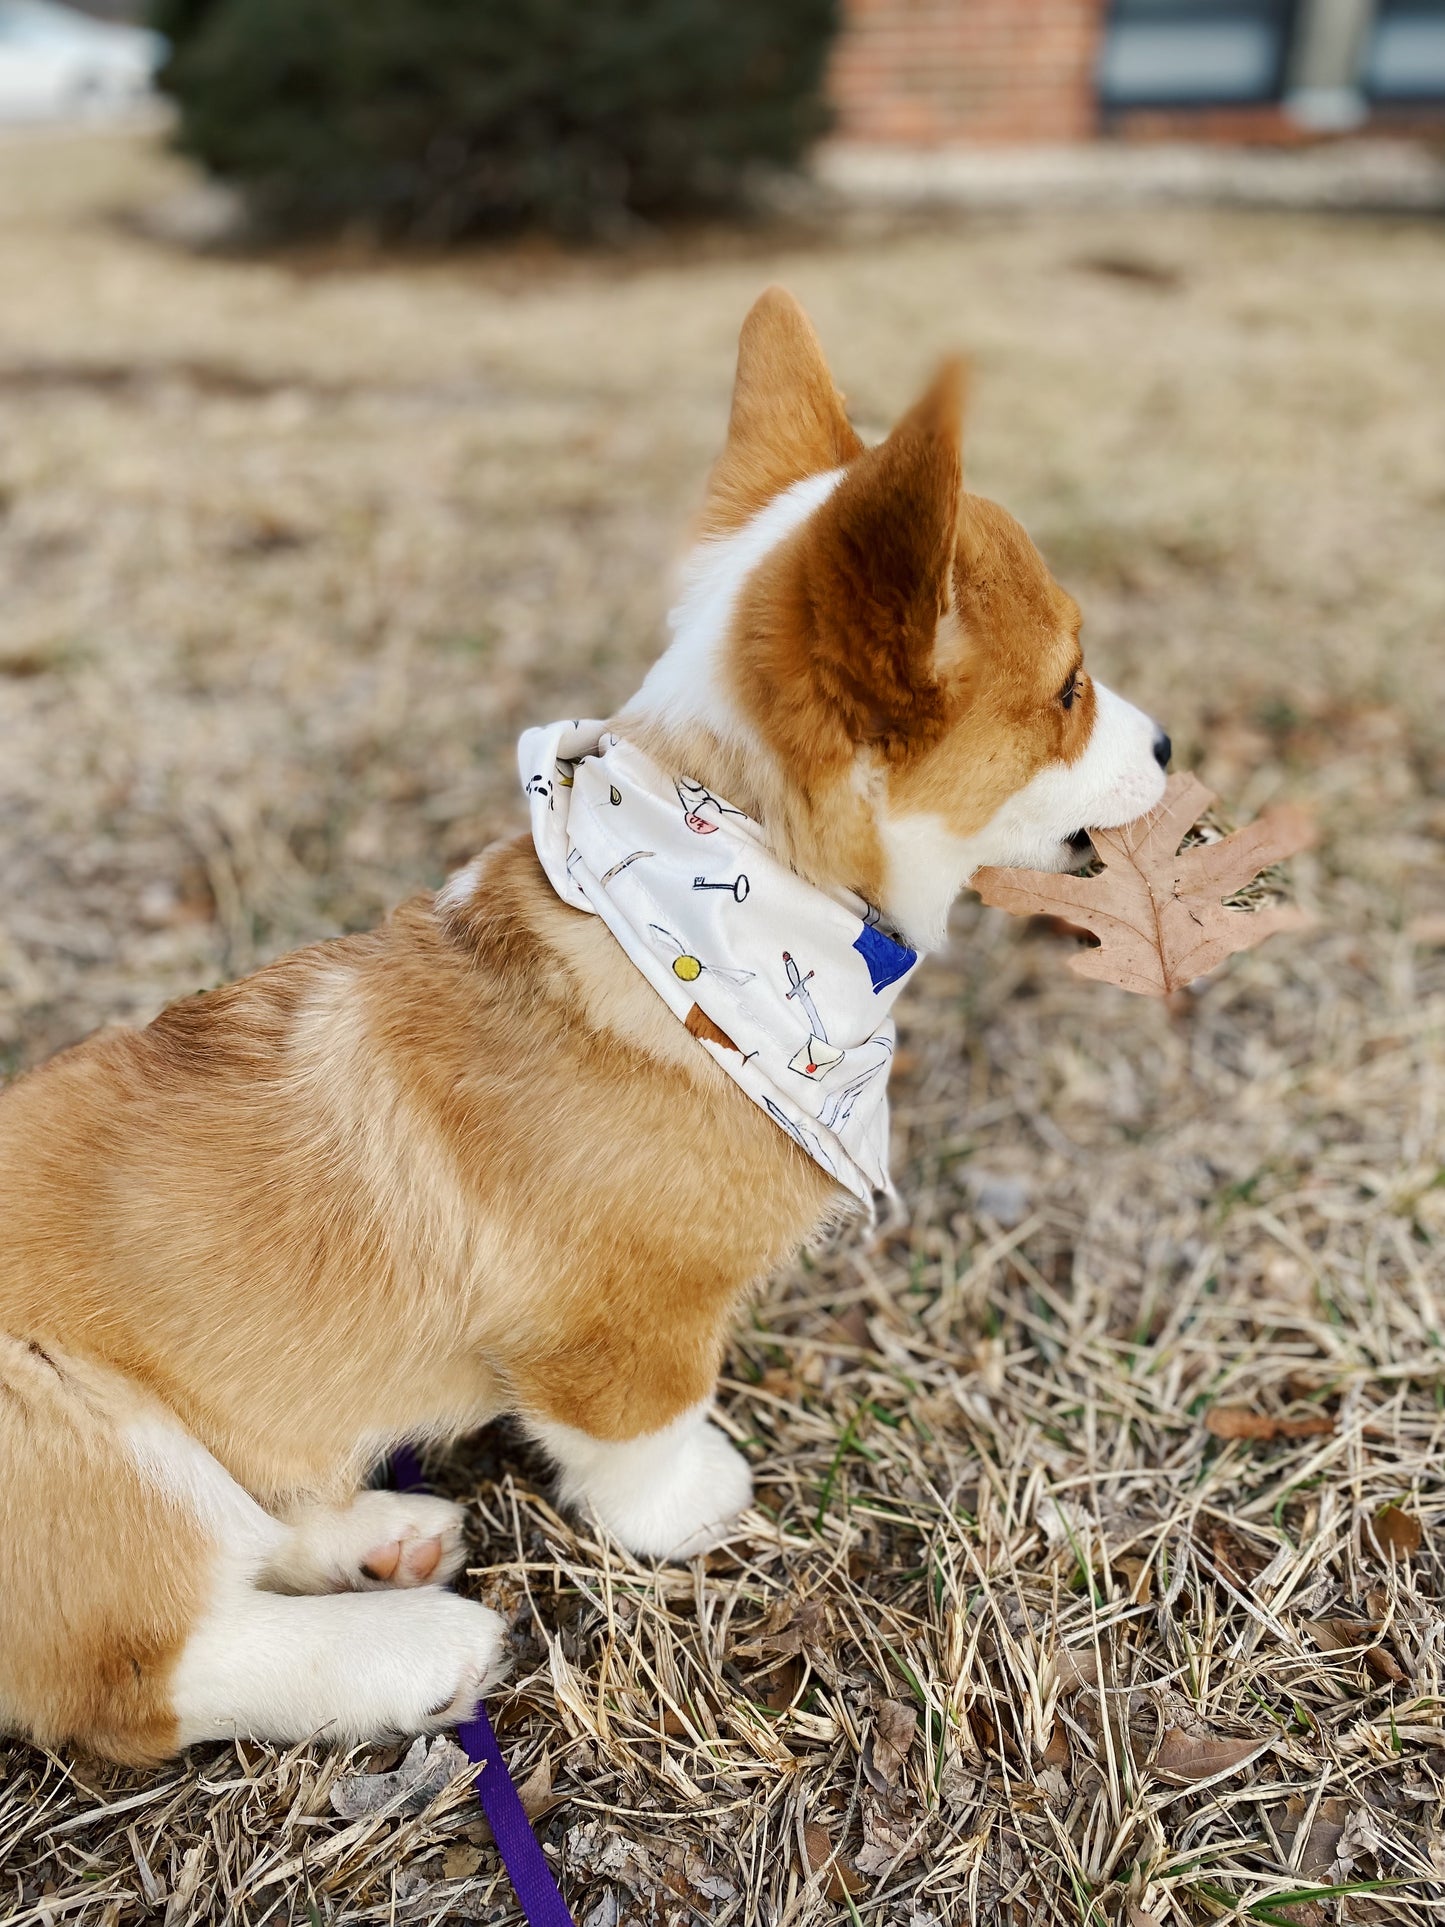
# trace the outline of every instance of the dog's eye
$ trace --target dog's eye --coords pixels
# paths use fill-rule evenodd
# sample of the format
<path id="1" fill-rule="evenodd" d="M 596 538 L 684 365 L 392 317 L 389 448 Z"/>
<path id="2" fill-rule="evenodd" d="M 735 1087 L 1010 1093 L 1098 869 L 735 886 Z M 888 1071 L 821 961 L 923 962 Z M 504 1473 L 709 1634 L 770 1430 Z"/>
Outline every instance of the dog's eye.
<path id="1" fill-rule="evenodd" d="M 1077 670 L 1071 673 L 1059 696 L 1062 707 L 1067 711 L 1071 708 L 1078 692 L 1078 674 Z"/>

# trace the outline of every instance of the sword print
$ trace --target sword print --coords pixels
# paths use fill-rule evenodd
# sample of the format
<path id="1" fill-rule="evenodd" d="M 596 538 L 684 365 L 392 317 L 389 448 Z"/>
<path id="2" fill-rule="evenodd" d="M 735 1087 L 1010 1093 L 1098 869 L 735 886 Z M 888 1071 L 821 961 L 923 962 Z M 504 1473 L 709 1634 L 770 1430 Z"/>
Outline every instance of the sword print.
<path id="1" fill-rule="evenodd" d="M 790 987 L 784 996 L 789 1000 L 796 998 L 800 1008 L 807 1017 L 812 1035 L 824 1043 L 828 1042 L 828 1036 L 811 995 L 805 986 L 816 974 L 811 968 L 805 975 L 801 973 L 791 954 L 784 951 L 783 960 Z"/>

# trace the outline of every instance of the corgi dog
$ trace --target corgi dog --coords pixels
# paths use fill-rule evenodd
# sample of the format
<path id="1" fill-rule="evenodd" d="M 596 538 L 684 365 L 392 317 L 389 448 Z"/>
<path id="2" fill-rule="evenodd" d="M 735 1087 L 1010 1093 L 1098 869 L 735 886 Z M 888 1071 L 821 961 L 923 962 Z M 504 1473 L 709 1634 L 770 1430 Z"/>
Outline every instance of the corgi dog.
<path id="1" fill-rule="evenodd" d="M 0 1106 L 0 1729 L 142 1765 L 218 1737 L 351 1742 L 434 1729 L 464 1714 L 505 1663 L 502 1619 L 445 1586 L 463 1563 L 462 1510 L 442 1500 L 366 1488 L 367 1476 L 398 1441 L 446 1442 L 508 1412 L 556 1463 L 561 1496 L 638 1555 L 677 1556 L 714 1538 L 751 1501 L 749 1466 L 708 1412 L 731 1320 L 748 1291 L 850 1204 L 847 1188 L 723 1062 L 732 1045 L 713 1015 L 684 1022 L 600 917 L 565 899 L 527 834 L 491 847 L 440 892 L 408 900 L 381 929 L 301 949 L 232 985 L 174 1003 L 143 1030 L 106 1029 L 12 1083 Z M 1169 745 L 1159 725 L 1085 672 L 1077 609 L 1012 516 L 962 485 L 960 365 L 948 364 L 884 441 L 863 446 L 801 307 L 774 288 L 745 319 L 726 444 L 711 474 L 667 649 L 608 730 L 675 786 L 701 850 L 725 809 L 749 824 L 750 848 L 812 900 L 872 905 L 907 955 L 942 945 L 951 903 L 980 865 L 1074 866 L 1087 828 L 1131 821 L 1160 800 Z M 788 1019 L 818 988 L 788 951 Z M 799 1071 L 828 1072 L 821 1010 Z M 704 971 L 679 939 L 674 974 Z M 746 876 L 707 905 L 742 902 Z"/>

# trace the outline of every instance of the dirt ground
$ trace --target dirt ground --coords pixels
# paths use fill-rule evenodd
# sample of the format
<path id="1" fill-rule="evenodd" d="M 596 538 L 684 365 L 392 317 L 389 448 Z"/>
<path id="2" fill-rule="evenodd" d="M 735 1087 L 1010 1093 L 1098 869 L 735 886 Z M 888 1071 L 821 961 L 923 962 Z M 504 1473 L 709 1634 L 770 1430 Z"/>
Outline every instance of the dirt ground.
<path id="1" fill-rule="evenodd" d="M 1177 750 L 1242 818 L 1285 795 L 1317 812 L 1323 841 L 1294 879 L 1320 920 L 1166 1006 L 1072 978 L 1063 941 L 967 903 L 902 1011 L 893 1162 L 912 1224 L 870 1240 L 856 1234 L 773 1282 L 730 1354 L 722 1407 L 755 1466 L 760 1506 L 733 1552 L 679 1571 L 635 1565 L 552 1513 L 542 1467 L 503 1430 L 431 1467 L 475 1518 L 471 1587 L 510 1614 L 518 1661 L 493 1710 L 580 1923 L 1116 1922 L 1436 1920 L 1445 1897 L 1445 1206 L 1441 1061 L 1445 928 L 1445 229 L 1437 223 L 1192 211 L 1019 213 L 831 237 L 658 246 L 622 261 L 517 253 L 443 262 L 202 259 L 149 237 L 140 217 L 182 178 L 149 139 L 89 134 L 0 144 L 0 1061 L 14 1072 L 103 1022 L 129 1022 L 305 940 L 368 924 L 521 820 L 511 747 L 522 724 L 615 707 L 660 645 L 672 559 L 723 425 L 737 323 L 760 286 L 781 278 L 810 306 L 861 425 L 884 426 L 948 346 L 976 357 L 969 479 L 1019 513 L 1084 606 L 1091 666 L 1168 722 Z M 515 1908 L 451 1755 L 372 1812 L 361 1776 L 395 1768 L 406 1749 L 212 1747 L 150 1777 L 0 1742 L 0 1913 L 17 1922 L 516 1920 Z"/>

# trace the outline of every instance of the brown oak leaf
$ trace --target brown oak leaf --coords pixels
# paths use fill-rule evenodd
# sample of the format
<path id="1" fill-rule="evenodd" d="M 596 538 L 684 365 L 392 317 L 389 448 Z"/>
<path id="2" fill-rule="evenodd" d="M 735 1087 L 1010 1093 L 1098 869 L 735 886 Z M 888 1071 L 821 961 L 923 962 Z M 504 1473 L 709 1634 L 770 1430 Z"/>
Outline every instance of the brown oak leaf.
<path id="1" fill-rule="evenodd" d="M 1273 864 L 1309 846 L 1314 829 L 1306 813 L 1286 803 L 1272 807 L 1251 824 L 1217 840 L 1180 851 L 1185 835 L 1216 798 L 1192 772 L 1171 775 L 1160 805 L 1124 827 L 1088 831 L 1104 870 L 1090 877 L 985 867 L 975 874 L 972 884 L 984 903 L 1018 915 L 1048 915 L 1093 933 L 1099 943 L 1072 956 L 1069 966 L 1081 976 L 1102 980 L 1140 994 L 1166 996 L 1202 977 L 1235 952 L 1255 946 L 1274 933 L 1306 926 L 1309 914 L 1292 905 L 1273 905 L 1252 911 L 1228 908 L 1224 901 Z"/>

